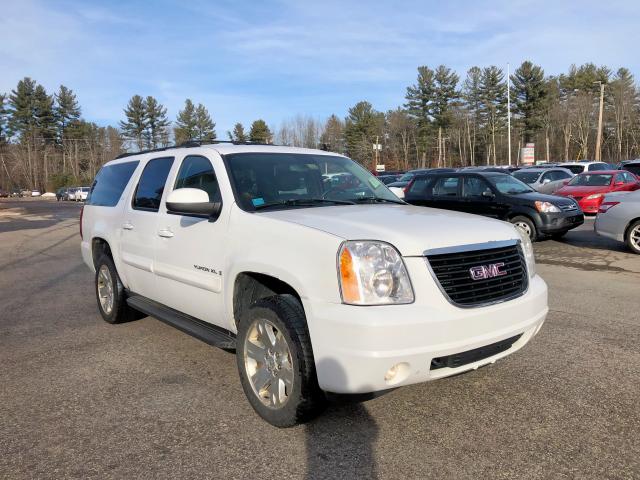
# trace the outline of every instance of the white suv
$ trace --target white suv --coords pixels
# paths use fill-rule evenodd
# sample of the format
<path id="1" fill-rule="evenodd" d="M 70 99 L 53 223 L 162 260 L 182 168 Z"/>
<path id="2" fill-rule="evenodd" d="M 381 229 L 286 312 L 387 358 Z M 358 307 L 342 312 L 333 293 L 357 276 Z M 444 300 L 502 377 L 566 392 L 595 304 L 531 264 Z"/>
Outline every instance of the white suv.
<path id="1" fill-rule="evenodd" d="M 221 142 L 126 155 L 106 164 L 98 173 L 81 216 L 82 257 L 94 272 L 98 307 L 103 318 L 110 324 L 135 318 L 139 312 L 151 315 L 211 344 L 236 351 L 241 382 L 250 404 L 263 418 L 275 426 L 289 426 L 309 419 L 324 406 L 325 392 L 346 393 L 375 392 L 453 375 L 489 364 L 521 348 L 538 332 L 548 312 L 546 284 L 537 274 L 529 238 L 509 223 L 478 216 L 407 205 L 362 167 L 345 157 L 322 151 L 273 146 L 225 144 Z M 330 174 L 344 174 L 342 181 L 332 183 Z"/>

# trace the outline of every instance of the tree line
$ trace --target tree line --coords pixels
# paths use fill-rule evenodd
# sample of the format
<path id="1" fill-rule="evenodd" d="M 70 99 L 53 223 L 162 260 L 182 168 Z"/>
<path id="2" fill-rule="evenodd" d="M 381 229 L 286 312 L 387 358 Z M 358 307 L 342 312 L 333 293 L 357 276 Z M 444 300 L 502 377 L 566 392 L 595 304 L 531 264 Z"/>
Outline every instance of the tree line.
<path id="1" fill-rule="evenodd" d="M 379 111 L 365 99 L 350 107 L 345 118 L 334 114 L 323 120 L 301 114 L 281 122 L 279 126 L 270 126 L 262 119 L 255 120 L 246 132 L 242 123 L 236 123 L 225 139 L 241 142 L 275 143 L 310 148 L 320 148 L 345 154 L 371 169 L 375 168 L 374 144 L 380 144 L 377 161 L 390 169 L 506 163 L 509 156 L 509 142 L 507 124 L 507 77 L 503 69 L 496 66 L 471 67 L 462 78 L 448 66 L 418 66 L 416 80 L 406 88 L 403 105 L 385 112 Z M 59 186 L 90 182 L 101 165 L 124 151 L 150 149 L 197 140 L 217 140 L 216 125 L 205 105 L 187 99 L 173 122 L 167 117 L 167 109 L 153 96 L 133 95 L 123 110 L 123 120 L 116 126 L 100 126 L 83 118 L 80 105 L 74 92 L 64 85 L 52 94 L 31 78 L 23 78 L 9 94 L 0 94 L 0 187 L 7 188 L 18 186 L 51 190 Z M 604 111 L 601 159 L 612 162 L 640 156 L 640 96 L 634 77 L 627 68 L 611 69 L 589 63 L 571 67 L 561 75 L 546 75 L 541 66 L 525 61 L 510 75 L 511 125 L 511 159 L 517 164 L 520 147 L 535 142 L 537 159 L 555 161 L 593 158 L 596 146 L 600 85 L 604 85 Z"/>

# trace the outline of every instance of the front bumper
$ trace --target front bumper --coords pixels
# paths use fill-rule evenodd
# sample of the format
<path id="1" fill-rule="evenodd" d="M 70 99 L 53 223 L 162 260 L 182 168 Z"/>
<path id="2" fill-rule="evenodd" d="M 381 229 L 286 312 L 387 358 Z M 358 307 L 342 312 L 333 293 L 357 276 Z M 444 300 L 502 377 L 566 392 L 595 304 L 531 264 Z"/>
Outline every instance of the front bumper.
<path id="1" fill-rule="evenodd" d="M 540 216 L 541 221 L 540 230 L 543 233 L 552 233 L 566 231 L 575 228 L 584 223 L 584 216 L 582 212 L 576 210 L 571 212 L 547 213 L 541 213 Z"/>
<path id="2" fill-rule="evenodd" d="M 547 315 L 547 286 L 539 276 L 530 279 L 528 291 L 514 300 L 480 308 L 460 308 L 449 303 L 439 290 L 435 281 L 428 273 L 423 258 L 405 258 L 416 296 L 414 304 L 364 307 L 303 300 L 309 325 L 319 384 L 325 390 L 337 393 L 367 393 L 441 378 L 477 368 L 495 361 L 520 349 L 538 332 Z M 455 368 L 432 368 L 432 360 L 484 347 L 521 334 L 517 341 L 507 350 Z M 396 376 L 389 380 L 387 374 L 396 365 Z"/>

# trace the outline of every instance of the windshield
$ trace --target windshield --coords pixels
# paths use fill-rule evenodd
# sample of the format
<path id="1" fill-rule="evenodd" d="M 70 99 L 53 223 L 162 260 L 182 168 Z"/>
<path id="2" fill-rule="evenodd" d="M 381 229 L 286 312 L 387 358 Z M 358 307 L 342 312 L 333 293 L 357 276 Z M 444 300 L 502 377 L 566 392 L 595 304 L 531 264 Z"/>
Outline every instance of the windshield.
<path id="1" fill-rule="evenodd" d="M 569 170 L 574 174 L 579 174 L 583 172 L 584 172 L 584 166 L 582 165 L 574 165 L 570 164 L 568 165 L 560 165 L 560 166 Z"/>
<path id="2" fill-rule="evenodd" d="M 402 182 L 408 182 L 414 178 L 416 174 L 411 172 L 408 172 L 404 174 L 397 180 L 395 181 Z"/>
<path id="3" fill-rule="evenodd" d="M 542 173 L 540 172 L 522 171 L 518 171 L 513 173 L 513 177 L 514 177 L 523 182 L 527 184 L 532 184 L 536 182 Z"/>
<path id="4" fill-rule="evenodd" d="M 359 203 L 376 203 L 381 202 L 404 203 L 388 190 L 381 181 L 352 160 L 338 156 L 279 153 L 241 153 L 225 155 L 239 206 L 248 211 L 260 210 L 271 207 L 284 208 L 295 208 L 315 206 L 326 206 Z"/>
<path id="5" fill-rule="evenodd" d="M 580 174 L 573 178 L 568 184 L 570 186 L 608 186 L 611 182 L 613 175 L 609 174 Z"/>
<path id="6" fill-rule="evenodd" d="M 520 194 L 534 191 L 527 185 L 511 175 L 494 175 L 485 177 L 502 193 L 508 195 L 515 194 Z"/>

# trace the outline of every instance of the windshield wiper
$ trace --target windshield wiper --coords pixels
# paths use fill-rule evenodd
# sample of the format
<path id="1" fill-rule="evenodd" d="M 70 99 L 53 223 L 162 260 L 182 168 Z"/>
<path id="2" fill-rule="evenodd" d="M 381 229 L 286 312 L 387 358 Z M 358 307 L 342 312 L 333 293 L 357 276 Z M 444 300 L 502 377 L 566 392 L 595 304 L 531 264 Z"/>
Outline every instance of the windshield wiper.
<path id="1" fill-rule="evenodd" d="M 361 197 L 359 198 L 353 199 L 354 203 L 392 203 L 405 205 L 405 202 L 401 200 L 394 200 L 377 197 Z"/>
<path id="2" fill-rule="evenodd" d="M 274 202 L 272 202 L 254 206 L 255 210 L 259 210 L 272 207 L 283 206 L 312 206 L 321 203 L 330 203 L 336 205 L 352 205 L 356 202 L 345 200 L 338 200 L 318 198 L 301 198 L 299 199 L 290 199 Z"/>

